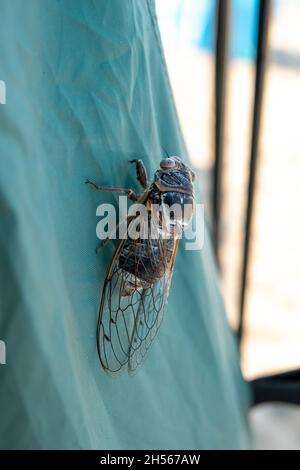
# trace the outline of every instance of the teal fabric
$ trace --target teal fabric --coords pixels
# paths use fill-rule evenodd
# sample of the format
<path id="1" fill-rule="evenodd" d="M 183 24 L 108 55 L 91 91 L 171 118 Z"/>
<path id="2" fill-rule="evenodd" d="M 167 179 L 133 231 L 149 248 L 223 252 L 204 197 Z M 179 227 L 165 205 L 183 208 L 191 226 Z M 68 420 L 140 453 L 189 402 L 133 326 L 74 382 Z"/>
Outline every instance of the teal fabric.
<path id="1" fill-rule="evenodd" d="M 0 38 L 0 79 L 5 81 L 7 90 L 6 105 L 0 105 L 0 337 L 6 343 L 8 364 L 0 366 L 0 448 L 164 449 L 225 448 L 244 448 L 249 446 L 247 418 L 248 389 L 241 376 L 237 348 L 226 319 L 208 234 L 202 252 L 179 250 L 166 316 L 158 337 L 141 369 L 132 377 L 125 374 L 114 378 L 107 376 L 100 367 L 96 353 L 95 332 L 100 290 L 113 249 L 110 245 L 97 257 L 94 250 L 96 245 L 96 206 L 102 202 L 118 202 L 115 195 L 95 192 L 83 184 L 86 178 L 93 178 L 107 186 L 137 187 L 134 170 L 126 161 L 136 156 L 143 157 L 150 175 L 157 169 L 164 147 L 171 153 L 187 158 L 169 85 L 153 2 L 136 0 L 0 0 L 1 19 Z"/>

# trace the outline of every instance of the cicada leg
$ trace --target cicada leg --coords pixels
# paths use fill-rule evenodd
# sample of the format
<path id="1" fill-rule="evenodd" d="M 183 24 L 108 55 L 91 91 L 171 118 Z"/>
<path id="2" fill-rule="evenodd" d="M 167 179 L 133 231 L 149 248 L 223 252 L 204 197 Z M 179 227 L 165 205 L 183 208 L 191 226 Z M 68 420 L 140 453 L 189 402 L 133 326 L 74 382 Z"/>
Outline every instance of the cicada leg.
<path id="1" fill-rule="evenodd" d="M 96 248 L 96 254 L 97 254 L 108 244 L 111 239 L 111 235 L 117 230 L 118 230 L 121 225 L 129 220 L 127 216 L 126 216 L 117 224 L 115 230 L 114 230 L 103 240 L 100 243 Z"/>
<path id="2" fill-rule="evenodd" d="M 87 184 L 88 184 L 94 188 L 99 191 L 110 192 L 117 192 L 126 194 L 130 200 L 137 201 L 139 197 L 132 189 L 118 188 L 109 188 L 97 185 L 97 184 L 92 181 L 88 180 L 84 183 Z"/>
<path id="3" fill-rule="evenodd" d="M 147 172 L 144 163 L 143 164 L 142 160 L 134 159 L 133 160 L 129 160 L 129 163 L 134 163 L 136 164 L 136 168 L 137 178 L 140 183 L 142 187 L 146 189 L 149 186 L 147 178 Z"/>

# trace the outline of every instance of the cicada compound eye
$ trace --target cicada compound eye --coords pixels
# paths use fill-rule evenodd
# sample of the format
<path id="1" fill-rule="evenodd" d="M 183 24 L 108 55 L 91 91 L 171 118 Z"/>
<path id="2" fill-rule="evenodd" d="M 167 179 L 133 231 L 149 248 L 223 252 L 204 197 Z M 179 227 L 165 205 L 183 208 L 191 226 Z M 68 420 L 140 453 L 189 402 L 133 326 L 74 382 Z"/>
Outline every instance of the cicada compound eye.
<path id="1" fill-rule="evenodd" d="M 192 170 L 190 170 L 191 178 L 191 179 L 193 183 L 196 179 L 196 173 Z"/>
<path id="2" fill-rule="evenodd" d="M 163 159 L 160 163 L 160 166 L 162 170 L 165 170 L 174 168 L 176 165 L 176 163 L 173 158 L 165 158 L 167 159 Z"/>

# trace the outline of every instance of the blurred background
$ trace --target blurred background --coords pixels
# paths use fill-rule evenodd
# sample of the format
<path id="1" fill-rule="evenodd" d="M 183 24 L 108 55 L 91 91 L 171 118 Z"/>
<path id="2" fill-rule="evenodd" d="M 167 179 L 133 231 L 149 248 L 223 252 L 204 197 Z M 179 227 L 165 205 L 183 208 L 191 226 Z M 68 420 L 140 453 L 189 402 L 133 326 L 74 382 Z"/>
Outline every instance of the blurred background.
<path id="1" fill-rule="evenodd" d="M 298 247 L 300 228 L 298 213 L 300 194 L 300 135 L 300 0 L 272 0 L 268 14 L 268 29 L 260 119 L 255 188 L 245 298 L 241 355 L 243 373 L 249 379 L 257 376 L 299 367 L 300 357 L 300 251 Z M 237 329 L 240 319 L 240 298 L 250 155 L 255 83 L 259 6 L 259 0 L 233 0 L 228 2 L 227 23 L 228 32 L 223 126 L 221 182 L 219 190 L 220 206 L 218 249 L 221 282 L 230 323 Z M 215 157 L 215 108 L 216 12 L 218 2 L 214 0 L 156 0 L 157 13 L 172 87 L 181 125 L 190 156 L 199 175 L 208 217 L 213 223 L 212 198 Z"/>

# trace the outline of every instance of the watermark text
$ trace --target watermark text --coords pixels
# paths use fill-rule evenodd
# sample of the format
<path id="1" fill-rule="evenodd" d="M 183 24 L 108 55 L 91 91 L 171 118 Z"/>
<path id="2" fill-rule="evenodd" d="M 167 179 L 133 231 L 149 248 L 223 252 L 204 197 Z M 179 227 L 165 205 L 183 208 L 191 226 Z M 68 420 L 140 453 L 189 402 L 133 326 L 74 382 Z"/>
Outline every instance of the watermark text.
<path id="1" fill-rule="evenodd" d="M 5 365 L 6 363 L 6 345 L 4 341 L 2 340 L 0 340 L 0 365 Z"/>
<path id="2" fill-rule="evenodd" d="M 4 81 L 2 80 L 0 80 L 0 104 L 6 104 L 6 85 Z"/>

